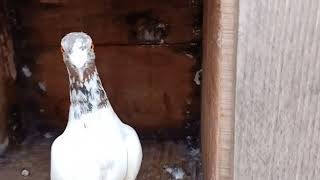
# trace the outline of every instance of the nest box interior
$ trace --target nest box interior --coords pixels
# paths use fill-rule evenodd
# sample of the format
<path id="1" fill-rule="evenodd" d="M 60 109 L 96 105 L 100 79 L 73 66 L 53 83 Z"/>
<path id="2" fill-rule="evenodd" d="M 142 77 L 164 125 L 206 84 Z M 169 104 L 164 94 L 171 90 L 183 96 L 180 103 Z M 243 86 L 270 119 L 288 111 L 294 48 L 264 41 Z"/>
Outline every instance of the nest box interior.
<path id="1" fill-rule="evenodd" d="M 29 153 L 41 151 L 38 156 L 29 156 L 29 161 L 43 163 L 43 167 L 47 167 L 50 144 L 43 149 L 37 147 L 28 149 L 19 145 L 33 138 L 34 134 L 40 134 L 50 139 L 48 132 L 63 132 L 68 119 L 69 97 L 69 85 L 67 71 L 62 59 L 60 48 L 61 37 L 70 32 L 80 31 L 88 33 L 92 37 L 95 49 L 97 68 L 110 101 L 115 111 L 123 121 L 136 129 L 142 141 L 145 158 L 138 179 L 166 179 L 174 177 L 174 171 L 182 169 L 185 173 L 184 179 L 198 179 L 202 178 L 200 163 L 200 137 L 202 69 L 202 41 L 203 5 L 201 0 L 173 0 L 169 1 L 157 0 L 148 1 L 140 0 L 39 0 L 15 1 L 3 1 L 1 8 L 5 11 L 1 16 L 6 41 L 12 43 L 1 45 L 12 47 L 6 50 L 11 56 L 4 61 L 4 69 L 8 70 L 5 83 L 7 118 L 8 129 L 3 131 L 9 134 L 12 143 Z M 23 165 L 30 169 L 37 168 L 22 164 L 27 160 L 22 158 L 18 163 L 10 167 L 19 167 Z M 42 173 L 34 175 L 38 177 L 47 177 L 47 168 Z M 14 73 L 10 72 L 9 63 L 13 64 Z"/>
<path id="2" fill-rule="evenodd" d="M 176 175 L 183 175 L 183 179 L 233 179 L 233 156 L 235 67 L 238 0 L 174 0 L 24 0 L 0 0 L 0 146 L 9 138 L 10 146 L 4 159 L 0 158 L 0 175 L 9 179 L 24 179 L 27 175 L 36 180 L 48 179 L 51 143 L 64 129 L 68 119 L 69 97 L 69 88 L 67 71 L 60 50 L 60 40 L 66 33 L 77 31 L 84 31 L 92 37 L 95 48 L 97 69 L 112 106 L 122 121 L 136 129 L 142 142 L 144 157 L 138 179 L 180 179 Z M 200 143 L 201 147 L 201 163 L 200 156 Z"/>

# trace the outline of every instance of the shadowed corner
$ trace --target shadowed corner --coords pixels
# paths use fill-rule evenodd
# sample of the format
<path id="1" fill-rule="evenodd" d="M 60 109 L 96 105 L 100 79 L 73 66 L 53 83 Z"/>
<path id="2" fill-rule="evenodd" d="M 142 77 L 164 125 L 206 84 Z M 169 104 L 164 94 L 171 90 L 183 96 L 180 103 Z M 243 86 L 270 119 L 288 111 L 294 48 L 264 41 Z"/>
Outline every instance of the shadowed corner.
<path id="1" fill-rule="evenodd" d="M 2 156 L 6 151 L 8 147 L 9 143 L 9 139 L 7 136 L 3 139 L 5 140 L 1 143 L 0 144 L 0 156 Z"/>

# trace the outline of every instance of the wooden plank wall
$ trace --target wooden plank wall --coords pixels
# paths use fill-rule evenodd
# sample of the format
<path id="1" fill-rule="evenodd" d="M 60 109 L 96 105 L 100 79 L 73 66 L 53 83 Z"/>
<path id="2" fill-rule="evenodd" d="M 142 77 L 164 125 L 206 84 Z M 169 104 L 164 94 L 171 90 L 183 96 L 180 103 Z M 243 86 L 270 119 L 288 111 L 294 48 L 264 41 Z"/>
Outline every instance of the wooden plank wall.
<path id="1" fill-rule="evenodd" d="M 247 0 L 240 0 L 238 55 L 237 64 L 236 109 L 235 144 L 235 180 L 287 180 L 296 179 L 303 180 L 319 179 L 320 175 L 320 67 L 320 1 L 316 0 L 303 1 L 299 0 L 269 0 L 265 1 Z"/>
<path id="2" fill-rule="evenodd" d="M 211 180 L 232 180 L 233 176 L 234 130 L 235 76 L 237 33 L 238 7 L 237 0 L 206 0 L 204 4 L 204 22 L 203 26 L 204 32 L 203 48 L 204 46 L 203 66 L 202 111 L 201 131 L 202 137 L 202 159 L 204 174 L 204 179 Z"/>
<path id="3" fill-rule="evenodd" d="M 137 128 L 151 131 L 161 128 L 182 128 L 186 123 L 188 119 L 200 119 L 200 88 L 193 81 L 195 72 L 200 69 L 200 53 L 194 53 L 201 45 L 201 8 L 200 1 L 188 1 L 175 0 L 171 1 L 155 0 L 151 1 L 137 0 L 84 0 L 32 0 L 34 1 L 16 3 L 20 29 L 18 45 L 21 67 L 28 66 L 32 73 L 31 81 L 36 85 L 42 82 L 46 87 L 46 92 L 38 93 L 40 105 L 47 113 L 57 116 L 53 122 L 60 127 L 65 126 L 68 110 L 69 98 L 67 73 L 59 51 L 61 38 L 67 33 L 73 31 L 83 31 L 91 35 L 95 44 L 97 67 L 114 108 L 119 115 L 124 121 Z"/>
<path id="4" fill-rule="evenodd" d="M 30 34 L 28 43 L 47 46 L 50 45 L 55 46 L 60 43 L 61 36 L 69 32 L 78 30 L 84 30 L 93 36 L 95 40 L 95 44 L 121 44 L 144 43 L 135 35 L 147 36 L 144 30 L 149 29 L 157 32 L 148 36 L 156 36 L 150 39 L 164 38 L 165 43 L 186 43 L 197 38 L 195 33 L 193 32 L 195 16 L 200 7 L 197 9 L 191 1 L 183 1 L 179 0 L 171 1 L 153 1 L 135 0 L 134 4 L 129 0 L 94 0 L 89 2 L 82 0 L 78 1 L 72 0 L 53 4 L 35 2 L 31 4 L 27 4 L 21 8 L 21 18 L 22 26 L 27 29 Z M 43 27 L 48 27 L 45 32 Z M 153 27 L 154 24 L 159 27 Z M 168 25 L 168 29 L 164 28 Z"/>

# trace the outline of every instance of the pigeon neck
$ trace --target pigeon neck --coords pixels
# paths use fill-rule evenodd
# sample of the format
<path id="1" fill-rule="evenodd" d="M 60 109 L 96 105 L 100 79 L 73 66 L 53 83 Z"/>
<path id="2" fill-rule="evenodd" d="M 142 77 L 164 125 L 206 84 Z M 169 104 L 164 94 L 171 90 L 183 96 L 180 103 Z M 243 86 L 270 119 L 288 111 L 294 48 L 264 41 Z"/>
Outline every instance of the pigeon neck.
<path id="1" fill-rule="evenodd" d="M 69 73 L 70 87 L 70 99 L 71 103 L 70 110 L 70 116 L 73 116 L 74 119 L 80 119 L 81 115 L 86 114 L 105 107 L 109 104 L 107 96 L 105 91 L 103 87 L 97 71 L 95 67 L 88 71 L 82 72 L 80 79 L 79 73 L 75 74 Z"/>

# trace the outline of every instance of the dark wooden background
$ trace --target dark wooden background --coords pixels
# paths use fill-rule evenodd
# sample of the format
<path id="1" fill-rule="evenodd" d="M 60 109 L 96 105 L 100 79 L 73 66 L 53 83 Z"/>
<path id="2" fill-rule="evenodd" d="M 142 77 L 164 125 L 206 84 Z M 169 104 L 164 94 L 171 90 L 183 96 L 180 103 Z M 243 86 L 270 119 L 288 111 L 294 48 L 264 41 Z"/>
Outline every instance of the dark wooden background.
<path id="1" fill-rule="evenodd" d="M 201 41 L 201 7 L 200 0 L 92 0 L 31 0 L 22 2 L 13 2 L 8 4 L 15 10 L 14 19 L 11 23 L 14 33 L 17 67 L 21 85 L 20 90 L 27 107 L 45 114 L 52 118 L 45 118 L 53 125 L 63 128 L 67 120 L 69 101 L 67 72 L 63 63 L 60 51 L 60 40 L 67 33 L 74 31 L 82 31 L 88 33 L 93 39 L 95 46 L 97 67 L 113 107 L 123 121 L 142 131 L 152 131 L 160 129 L 182 129 L 189 121 L 200 121 L 200 88 L 194 83 L 193 79 L 196 71 L 200 69 Z M 21 68 L 26 65 L 29 67 L 32 73 L 30 78 L 24 77 Z M 38 86 L 39 82 L 46 84 L 46 91 L 41 91 Z"/>

